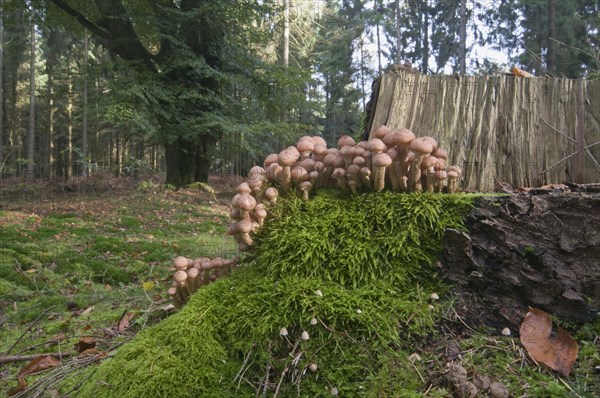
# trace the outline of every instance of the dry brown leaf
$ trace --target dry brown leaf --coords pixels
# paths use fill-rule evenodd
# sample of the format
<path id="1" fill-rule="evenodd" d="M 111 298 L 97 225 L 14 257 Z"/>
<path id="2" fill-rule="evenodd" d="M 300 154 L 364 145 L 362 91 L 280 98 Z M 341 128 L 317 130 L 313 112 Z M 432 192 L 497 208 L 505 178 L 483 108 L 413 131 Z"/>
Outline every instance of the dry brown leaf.
<path id="1" fill-rule="evenodd" d="M 100 351 L 95 348 L 91 348 L 85 350 L 78 355 L 77 358 L 81 358 L 92 357 L 96 356 L 98 360 L 104 358 L 108 356 L 106 352 Z"/>
<path id="2" fill-rule="evenodd" d="M 58 366 L 61 362 L 56 358 L 52 356 L 48 355 L 44 355 L 36 358 L 31 361 L 18 372 L 18 377 L 23 377 L 31 374 L 36 373 Z"/>
<path id="3" fill-rule="evenodd" d="M 93 337 L 83 336 L 74 346 L 78 353 L 81 353 L 91 348 L 95 348 L 97 344 L 97 342 Z"/>
<path id="4" fill-rule="evenodd" d="M 529 311 L 526 315 L 520 327 L 520 339 L 528 354 L 536 361 L 543 364 L 565 376 L 569 375 L 577 358 L 578 350 L 578 344 L 565 330 L 557 326 L 553 328 L 552 321 L 549 314 L 541 310 L 529 307 Z"/>
<path id="5" fill-rule="evenodd" d="M 136 314 L 132 312 L 130 312 L 123 314 L 123 315 L 119 321 L 117 326 L 117 330 L 120 334 L 121 333 L 128 329 L 130 321 L 134 318 Z"/>
<path id="6" fill-rule="evenodd" d="M 93 306 L 91 306 L 87 308 L 79 315 L 84 316 L 90 314 L 94 309 L 95 307 Z"/>
<path id="7" fill-rule="evenodd" d="M 21 392 L 27 388 L 27 384 L 24 378 L 19 377 L 17 380 L 18 380 L 18 385 L 15 387 L 9 390 L 7 394 L 10 397 L 16 395 Z"/>

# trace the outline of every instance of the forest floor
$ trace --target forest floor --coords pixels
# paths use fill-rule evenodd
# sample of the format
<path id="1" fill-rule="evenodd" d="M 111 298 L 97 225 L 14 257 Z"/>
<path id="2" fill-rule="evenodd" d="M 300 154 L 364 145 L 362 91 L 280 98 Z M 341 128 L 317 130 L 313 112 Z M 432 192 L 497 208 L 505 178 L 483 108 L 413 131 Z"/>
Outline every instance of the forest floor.
<path id="1" fill-rule="evenodd" d="M 112 353 L 142 330 L 159 322 L 173 312 L 166 294 L 172 278 L 171 262 L 178 254 L 189 257 L 214 256 L 234 257 L 237 253 L 233 240 L 226 235 L 229 216 L 228 204 L 237 181 L 211 180 L 212 191 L 202 186 L 176 191 L 165 189 L 154 178 L 136 181 L 98 176 L 71 183 L 0 184 L 0 397 L 14 392 L 18 396 L 57 396 L 53 384 L 62 378 L 73 375 L 92 362 Z M 579 331 L 575 336 L 581 348 L 574 374 L 567 379 L 539 366 L 534 366 L 517 339 L 493 336 L 463 323 L 449 304 L 446 322 L 440 324 L 444 337 L 432 343 L 426 358 L 412 366 L 426 390 L 448 383 L 448 373 L 439 371 L 445 361 L 460 360 L 472 380 L 487 376 L 488 382 L 502 375 L 509 385 L 520 385 L 511 396 L 548 397 L 593 397 L 600 392 L 600 338 L 597 334 L 598 322 Z M 40 371 L 44 374 L 46 365 L 34 359 L 48 354 L 68 365 L 55 370 L 55 378 L 31 377 L 30 373 Z M 34 395 L 39 391 L 45 391 L 45 395 Z"/>

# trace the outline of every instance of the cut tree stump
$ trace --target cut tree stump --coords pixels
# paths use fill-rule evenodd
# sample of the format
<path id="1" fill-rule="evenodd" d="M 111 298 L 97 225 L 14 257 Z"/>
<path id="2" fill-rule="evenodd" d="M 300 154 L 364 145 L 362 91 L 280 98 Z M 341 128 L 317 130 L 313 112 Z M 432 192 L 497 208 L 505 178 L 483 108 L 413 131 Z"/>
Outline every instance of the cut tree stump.
<path id="1" fill-rule="evenodd" d="M 562 320 L 581 323 L 597 319 L 600 314 L 600 194 L 592 192 L 563 192 L 558 189 L 541 193 L 537 191 L 500 197 L 488 197 L 480 199 L 466 221 L 467 232 L 446 230 L 442 267 L 458 298 L 455 308 L 459 316 L 469 323 L 499 329 L 507 327 L 516 332 L 529 306 L 544 310 Z"/>

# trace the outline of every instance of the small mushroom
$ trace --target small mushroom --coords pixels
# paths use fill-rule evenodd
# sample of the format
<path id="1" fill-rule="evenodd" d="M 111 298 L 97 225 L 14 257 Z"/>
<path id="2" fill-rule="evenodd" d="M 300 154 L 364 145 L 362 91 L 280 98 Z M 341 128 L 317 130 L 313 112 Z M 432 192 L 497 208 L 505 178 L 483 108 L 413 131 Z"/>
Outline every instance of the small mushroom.
<path id="1" fill-rule="evenodd" d="M 263 195 L 267 202 L 271 204 L 275 203 L 278 197 L 278 193 L 277 189 L 273 187 L 268 187 L 265 191 Z"/>
<path id="2" fill-rule="evenodd" d="M 312 137 L 305 136 L 305 137 L 300 138 L 296 146 L 301 155 L 301 159 L 305 159 L 309 158 L 314 148 L 315 144 L 312 138 Z"/>
<path id="3" fill-rule="evenodd" d="M 175 273 L 173 278 L 176 284 L 176 288 L 177 288 L 180 294 L 180 299 L 182 302 L 186 302 L 191 294 L 187 281 L 188 276 L 186 271 L 180 270 Z"/>
<path id="4" fill-rule="evenodd" d="M 340 167 L 339 167 L 334 170 L 334 171 L 331 177 L 336 179 L 340 188 L 343 192 L 350 193 L 351 191 L 346 178 L 346 170 Z"/>
<path id="5" fill-rule="evenodd" d="M 502 329 L 501 334 L 506 337 L 510 336 L 511 334 L 511 330 L 507 327 L 506 327 Z"/>
<path id="6" fill-rule="evenodd" d="M 301 196 L 304 201 L 308 201 L 310 192 L 313 185 L 310 181 L 306 180 L 308 181 L 303 181 L 298 184 L 298 189 L 301 193 Z"/>
<path id="7" fill-rule="evenodd" d="M 307 331 L 303 331 L 301 335 L 301 339 L 306 341 L 310 339 L 309 335 Z"/>
<path id="8" fill-rule="evenodd" d="M 379 126 L 371 132 L 371 137 L 381 139 L 387 134 L 392 131 L 391 130 L 391 129 L 385 125 L 381 125 Z"/>
<path id="9" fill-rule="evenodd" d="M 309 368 L 310 371 L 314 373 L 315 372 L 319 369 L 318 368 L 317 364 L 313 363 L 311 363 L 308 368 Z"/>
<path id="10" fill-rule="evenodd" d="M 174 259 L 173 264 L 176 270 L 186 270 L 190 262 L 188 258 L 181 256 L 179 256 Z"/>
<path id="11" fill-rule="evenodd" d="M 346 145 L 340 148 L 340 154 L 342 157 L 344 161 L 344 165 L 346 169 L 352 164 L 352 160 L 354 155 L 354 147 L 352 146 Z"/>
<path id="12" fill-rule="evenodd" d="M 338 140 L 337 144 L 339 149 L 340 149 L 344 146 L 350 146 L 352 147 L 356 145 L 356 143 L 354 139 L 350 136 L 346 135 L 342 135 Z"/>
<path id="13" fill-rule="evenodd" d="M 422 186 L 420 180 L 421 177 L 420 166 L 425 156 L 429 155 L 433 150 L 433 146 L 430 141 L 423 138 L 425 137 L 420 137 L 414 139 L 409 146 L 409 149 L 415 154 L 415 158 L 414 162 L 410 166 L 410 172 L 408 182 L 408 186 L 409 190 L 413 190 L 419 193 L 422 189 Z"/>
<path id="14" fill-rule="evenodd" d="M 385 169 L 392 164 L 392 160 L 388 154 L 384 153 L 377 153 L 373 158 L 373 189 L 375 192 L 379 192 L 383 190 L 385 185 Z"/>
<path id="15" fill-rule="evenodd" d="M 241 220 L 236 223 L 236 227 L 239 232 L 241 240 L 245 245 L 250 246 L 254 243 L 250 235 L 254 227 L 253 222 L 249 220 Z"/>
<path id="16" fill-rule="evenodd" d="M 266 169 L 271 165 L 269 164 L 277 163 L 278 161 L 278 154 L 269 154 L 265 159 L 263 163 L 265 169 Z"/>
<path id="17" fill-rule="evenodd" d="M 240 194 L 237 198 L 235 202 L 234 206 L 240 210 L 243 220 L 250 220 L 250 212 L 255 208 L 257 204 L 256 199 L 252 195 L 248 194 Z"/>
<path id="18" fill-rule="evenodd" d="M 257 204 L 253 212 L 253 217 L 259 225 L 260 226 L 262 226 L 267 216 L 267 212 L 264 206 L 264 204 L 260 203 L 262 204 Z"/>
<path id="19" fill-rule="evenodd" d="M 200 271 L 196 268 L 193 267 L 187 270 L 187 280 L 191 293 L 195 292 L 200 286 L 199 281 Z"/>
<path id="20" fill-rule="evenodd" d="M 454 166 L 449 166 L 447 169 L 448 185 L 448 189 L 449 193 L 454 193 L 458 191 L 458 179 L 463 171 L 458 166 L 452 165 Z"/>
<path id="21" fill-rule="evenodd" d="M 178 309 L 182 307 L 183 303 L 180 299 L 178 295 L 178 292 L 176 287 L 170 287 L 167 291 L 168 296 L 170 297 L 173 302 L 174 306 Z"/>
<path id="22" fill-rule="evenodd" d="M 281 180 L 282 189 L 286 192 L 290 190 L 291 178 L 291 168 L 296 162 L 300 156 L 299 151 L 294 147 L 288 147 L 279 153 L 278 158 L 278 163 L 282 168 L 282 182 Z"/>

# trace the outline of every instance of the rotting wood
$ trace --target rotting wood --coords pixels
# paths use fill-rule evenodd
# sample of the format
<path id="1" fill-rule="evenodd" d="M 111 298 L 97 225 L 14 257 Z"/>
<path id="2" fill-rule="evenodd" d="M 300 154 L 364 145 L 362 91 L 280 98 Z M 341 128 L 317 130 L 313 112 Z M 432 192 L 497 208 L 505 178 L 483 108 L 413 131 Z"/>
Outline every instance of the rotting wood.
<path id="1" fill-rule="evenodd" d="M 575 180 L 575 162 L 571 154 L 578 149 L 578 119 L 582 125 L 584 157 L 581 183 L 600 182 L 600 170 L 597 166 L 600 158 L 600 146 L 585 144 L 600 142 L 600 81 L 574 80 L 563 78 L 548 79 L 538 78 L 525 79 L 508 76 L 467 77 L 463 76 L 429 76 L 393 71 L 380 76 L 378 95 L 371 100 L 376 104 L 368 115 L 371 131 L 383 123 L 392 128 L 408 127 L 418 135 L 430 135 L 436 137 L 444 148 L 448 149 L 449 162 L 460 166 L 464 171 L 462 189 L 492 192 L 495 180 L 504 181 L 516 186 L 536 186 Z M 577 115 L 582 111 L 583 117 Z M 559 130 L 563 135 L 554 132 Z"/>

